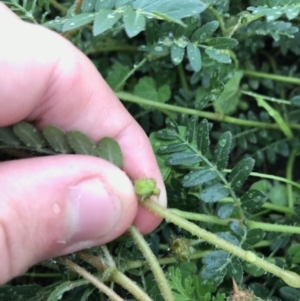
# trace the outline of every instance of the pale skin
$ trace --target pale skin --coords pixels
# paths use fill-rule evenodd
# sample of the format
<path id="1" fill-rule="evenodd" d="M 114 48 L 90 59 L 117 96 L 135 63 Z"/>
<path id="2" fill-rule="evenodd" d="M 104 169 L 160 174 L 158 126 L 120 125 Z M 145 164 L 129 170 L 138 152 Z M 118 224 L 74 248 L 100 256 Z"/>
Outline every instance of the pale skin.
<path id="1" fill-rule="evenodd" d="M 87 134 L 96 142 L 105 136 L 113 137 L 120 143 L 124 157 L 124 172 L 108 162 L 97 158 L 80 155 L 62 155 L 0 162 L 0 285 L 21 274 L 33 265 L 45 259 L 106 243 L 116 238 L 125 232 L 132 223 L 138 226 L 142 233 L 147 234 L 157 227 L 162 220 L 139 206 L 134 191 L 132 180 L 147 177 L 154 178 L 160 191 L 158 202 L 166 207 L 166 194 L 163 181 L 147 136 L 113 93 L 89 59 L 64 38 L 57 34 L 39 26 L 23 22 L 0 2 L 0 127 L 10 125 L 22 120 L 26 120 L 41 128 L 45 125 L 52 124 L 60 127 L 65 130 L 79 130 Z"/>

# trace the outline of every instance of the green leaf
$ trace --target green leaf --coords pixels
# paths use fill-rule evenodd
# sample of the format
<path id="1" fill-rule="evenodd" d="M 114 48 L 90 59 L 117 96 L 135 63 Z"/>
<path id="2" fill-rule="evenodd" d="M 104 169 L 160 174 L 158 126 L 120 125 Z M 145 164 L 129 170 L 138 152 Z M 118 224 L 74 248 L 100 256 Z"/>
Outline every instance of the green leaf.
<path id="1" fill-rule="evenodd" d="M 13 128 L 10 126 L 6 127 L 4 127 L 0 128 L 0 144 L 6 145 L 9 146 L 17 146 L 21 144 L 19 139 L 18 138 L 14 133 Z"/>
<path id="2" fill-rule="evenodd" d="M 203 159 L 196 154 L 192 152 L 180 152 L 178 153 L 174 153 L 167 157 L 166 162 L 166 164 L 171 165 L 189 165 L 198 163 Z"/>
<path id="3" fill-rule="evenodd" d="M 245 242 L 248 244 L 253 245 L 254 245 L 259 242 L 264 238 L 265 234 L 265 232 L 261 229 L 252 229 L 248 231 Z"/>
<path id="4" fill-rule="evenodd" d="M 269 5 L 259 6 L 255 7 L 251 6 L 246 9 L 253 12 L 251 13 L 254 15 L 264 15 L 267 17 L 267 21 L 273 21 L 279 18 L 283 15 L 286 14 L 286 15 L 289 20 L 293 19 L 297 17 L 300 11 L 300 6 L 298 1 L 296 5 L 295 2 L 289 3 L 289 1 L 285 2 L 278 1 L 274 2 Z"/>
<path id="5" fill-rule="evenodd" d="M 198 42 L 196 43 L 201 43 L 205 41 L 207 38 L 212 36 L 214 32 L 218 29 L 219 25 L 219 22 L 217 21 L 212 21 L 205 24 L 194 32 L 191 38 L 191 42 L 193 43 Z"/>
<path id="6" fill-rule="evenodd" d="M 207 153 L 209 149 L 210 142 L 209 133 L 209 124 L 207 120 L 205 119 L 203 119 L 200 123 L 198 128 L 197 139 L 197 145 L 198 149 L 201 153 L 203 155 Z"/>
<path id="7" fill-rule="evenodd" d="M 243 184 L 249 176 L 252 171 L 253 168 L 255 163 L 255 160 L 249 157 L 245 158 L 244 158 L 237 163 L 232 170 L 229 176 L 229 180 L 230 184 L 233 189 L 240 189 Z"/>
<path id="8" fill-rule="evenodd" d="M 233 221 L 229 223 L 229 227 L 232 232 L 237 236 L 242 237 L 244 237 L 246 233 L 245 228 L 243 228 L 239 222 Z"/>
<path id="9" fill-rule="evenodd" d="M 101 10 L 96 16 L 93 27 L 93 32 L 94 36 L 98 35 L 104 32 L 108 29 L 109 29 L 121 18 L 121 14 L 119 12 L 111 10 Z"/>
<path id="10" fill-rule="evenodd" d="M 205 280 L 213 280 L 213 281 L 217 287 L 223 280 L 227 272 L 228 256 L 230 255 L 226 252 L 222 251 L 214 251 L 206 255 L 202 260 L 202 261 L 205 265 L 203 269 L 201 271 L 200 276 Z"/>
<path id="11" fill-rule="evenodd" d="M 72 150 L 67 141 L 65 132 L 61 129 L 55 126 L 53 126 L 49 125 L 44 127 L 42 132 L 48 143 L 52 148 L 55 152 L 66 154 L 68 153 L 72 153 Z"/>
<path id="12" fill-rule="evenodd" d="M 224 204 L 219 208 L 217 212 L 217 216 L 222 219 L 224 219 L 228 218 L 233 214 L 236 209 L 236 206 L 232 203 L 228 203 Z M 218 196 L 218 199 L 216 201 L 227 196 L 229 194 L 229 190 L 228 189 L 226 190 L 224 189 L 224 192 L 227 192 L 227 195 L 223 196 L 225 194 Z M 222 189 L 220 186 L 220 190 Z M 216 198 L 215 194 L 214 197 Z M 225 188 L 224 186 L 222 187 Z"/>
<path id="13" fill-rule="evenodd" d="M 143 98 L 160 102 L 164 103 L 164 102 L 168 101 L 171 95 L 170 86 L 166 85 L 161 86 L 157 91 L 156 83 L 154 79 L 150 77 L 142 77 L 136 85 L 135 84 L 134 90 L 134 94 Z"/>
<path id="14" fill-rule="evenodd" d="M 19 122 L 13 126 L 13 131 L 16 136 L 28 147 L 32 147 L 37 149 L 41 149 L 47 145 L 47 143 L 40 131 L 34 127 L 34 126 L 29 123 L 25 122 Z"/>
<path id="15" fill-rule="evenodd" d="M 164 130 L 160 130 L 155 133 L 155 136 L 158 138 L 166 140 L 173 140 L 177 138 L 177 133 L 175 129 L 162 129 Z"/>
<path id="16" fill-rule="evenodd" d="M 8 285 L 4 285 L 0 286 L 0 296 L 1 300 L 10 301 L 16 301 L 16 300 L 20 301 L 24 301 L 37 300 L 37 295 L 42 289 L 42 287 L 38 285 L 34 284 L 29 284 L 31 285 L 13 285 L 15 286 Z"/>
<path id="17" fill-rule="evenodd" d="M 239 246 L 239 240 L 234 236 L 226 232 L 220 232 L 215 234 L 217 235 L 221 238 L 232 244 L 236 246 Z"/>
<path id="18" fill-rule="evenodd" d="M 216 60 L 216 61 L 221 63 L 230 64 L 232 61 L 227 51 L 226 50 L 222 50 L 211 48 L 207 48 L 206 47 L 205 52 L 211 59 Z"/>
<path id="19" fill-rule="evenodd" d="M 90 23 L 93 22 L 97 14 L 95 13 L 82 13 L 77 15 L 76 15 L 67 20 L 64 24 L 62 30 L 64 32 L 72 30 L 78 28 L 82 26 Z"/>
<path id="20" fill-rule="evenodd" d="M 120 168 L 122 168 L 123 162 L 123 157 L 121 149 L 117 141 L 112 138 L 108 137 L 105 137 L 101 139 L 97 145 L 97 152 L 99 157 L 104 159 L 110 162 Z"/>
<path id="21" fill-rule="evenodd" d="M 284 299 L 286 301 L 291 301 L 300 300 L 300 291 L 299 289 L 291 288 L 293 287 L 284 286 L 279 289 L 280 294 Z"/>
<path id="22" fill-rule="evenodd" d="M 55 287 L 49 296 L 48 295 L 47 301 L 56 301 L 61 300 L 62 297 L 64 293 L 71 290 L 75 288 L 83 285 L 87 285 L 89 282 L 86 280 L 78 280 L 74 281 L 67 281 Z"/>
<path id="23" fill-rule="evenodd" d="M 179 268 L 176 268 L 172 266 L 168 269 L 170 286 L 173 292 L 174 298 L 175 296 L 176 301 L 189 301 L 194 299 L 194 294 L 193 294 L 195 289 L 193 284 L 193 280 L 189 274 L 187 277 L 183 277 L 183 276 Z"/>
<path id="24" fill-rule="evenodd" d="M 258 106 L 259 106 L 263 107 L 274 120 L 275 120 L 279 127 L 288 139 L 293 137 L 293 134 L 289 126 L 281 115 L 280 112 L 275 109 L 264 100 L 263 98 L 256 96 L 255 98 L 257 101 Z"/>
<path id="25" fill-rule="evenodd" d="M 185 48 L 179 47 L 177 44 L 173 43 L 171 47 L 171 59 L 174 65 L 178 65 L 182 62 L 185 52 Z"/>
<path id="26" fill-rule="evenodd" d="M 76 154 L 82 154 L 96 156 L 98 155 L 96 146 L 92 140 L 86 135 L 83 133 L 79 131 L 71 131 L 66 134 L 67 140 L 70 146 Z"/>
<path id="27" fill-rule="evenodd" d="M 196 72 L 200 71 L 202 67 L 202 62 L 201 53 L 199 49 L 195 44 L 191 43 L 189 43 L 187 47 L 187 55 L 192 68 L 195 72 Z"/>
<path id="28" fill-rule="evenodd" d="M 123 15 L 123 19 L 125 27 L 125 30 L 129 38 L 131 38 L 137 35 L 142 31 L 145 30 L 146 20 L 146 18 L 141 14 L 140 13 L 133 10 L 129 7 L 125 10 L 125 11 Z"/>
<path id="29" fill-rule="evenodd" d="M 259 210 L 264 203 L 266 202 L 267 198 L 267 196 L 263 193 L 261 191 L 254 189 L 252 189 L 248 191 L 241 197 L 242 206 L 243 210 L 245 210 L 250 213 Z"/>
<path id="30" fill-rule="evenodd" d="M 204 42 L 208 44 L 207 45 L 217 49 L 229 49 L 233 48 L 238 45 L 238 41 L 236 39 L 224 37 L 215 37 L 217 38 L 212 38 L 204 40 L 206 41 Z"/>
<path id="31" fill-rule="evenodd" d="M 227 268 L 227 272 L 228 276 L 232 277 L 237 283 L 241 283 L 243 279 L 243 267 L 240 261 L 237 257 L 233 257 L 229 263 L 228 262 Z"/>
<path id="32" fill-rule="evenodd" d="M 235 71 L 230 79 L 225 85 L 224 89 L 218 98 L 213 104 L 216 112 L 224 114 L 229 115 L 233 114 L 236 110 L 240 100 L 240 91 L 239 93 L 240 86 L 240 82 L 244 74 L 240 71 Z"/>
<path id="33" fill-rule="evenodd" d="M 59 32 L 61 32 L 63 31 L 63 27 L 67 20 L 70 20 L 67 18 L 62 18 L 58 17 L 53 20 L 43 23 L 42 26 L 55 30 Z"/>
<path id="34" fill-rule="evenodd" d="M 157 149 L 157 153 L 160 154 L 167 154 L 176 152 L 180 152 L 185 150 L 189 147 L 188 146 L 186 143 L 182 142 L 177 142 L 170 144 L 161 146 Z"/>
<path id="35" fill-rule="evenodd" d="M 163 0 L 165 1 L 157 0 L 151 0 L 153 1 L 145 0 L 137 0 L 132 4 L 136 10 L 141 10 L 147 12 L 157 12 L 165 15 L 171 18 L 177 19 L 181 19 L 202 13 L 206 9 L 208 5 L 198 0 L 190 0 L 187 2 L 180 0 Z"/>
<path id="36" fill-rule="evenodd" d="M 196 132 L 196 128 L 198 121 L 198 116 L 192 116 L 188 121 L 186 128 L 185 137 L 186 140 L 189 144 L 192 143 L 193 140 Z"/>
<path id="37" fill-rule="evenodd" d="M 161 173 L 164 180 L 166 180 L 169 175 L 171 171 L 171 167 L 166 164 L 165 159 L 164 157 L 160 156 L 156 156 L 157 162 Z M 157 138 L 155 134 L 156 133 L 151 133 L 149 137 L 154 153 L 157 153 L 158 149 L 163 145 L 161 144 L 166 144 L 166 141 L 162 141 L 158 139 Z M 174 143 L 171 141 L 167 141 L 169 142 L 172 144 Z"/>
<path id="38" fill-rule="evenodd" d="M 228 158 L 231 150 L 232 144 L 232 136 L 231 132 L 227 131 L 222 134 L 219 139 L 213 155 L 213 161 L 218 169 L 222 170 L 226 168 L 228 163 Z"/>
<path id="39" fill-rule="evenodd" d="M 200 198 L 205 202 L 210 203 L 215 202 L 228 196 L 230 192 L 229 193 L 229 189 L 222 184 L 221 183 L 217 183 L 213 185 L 208 187 L 207 187 L 200 192 Z"/>
<path id="40" fill-rule="evenodd" d="M 113 90 L 120 84 L 130 71 L 130 69 L 129 67 L 118 62 L 117 62 L 113 64 L 111 68 L 109 68 L 108 73 L 106 80 L 107 82 Z M 118 88 L 122 89 L 125 83 L 123 85 Z"/>
<path id="41" fill-rule="evenodd" d="M 182 182 L 184 187 L 191 187 L 199 185 L 212 180 L 216 178 L 218 176 L 216 172 L 215 171 L 208 168 L 205 168 L 190 172 L 186 175 L 185 175 Z"/>

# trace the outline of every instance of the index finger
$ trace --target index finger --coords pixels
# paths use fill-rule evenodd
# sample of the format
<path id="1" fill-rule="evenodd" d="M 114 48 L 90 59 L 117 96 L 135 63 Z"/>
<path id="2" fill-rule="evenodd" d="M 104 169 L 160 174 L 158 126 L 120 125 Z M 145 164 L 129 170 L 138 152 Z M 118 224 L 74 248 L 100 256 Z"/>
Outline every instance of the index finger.
<path id="1" fill-rule="evenodd" d="M 144 177 L 150 177 L 155 179 L 160 190 L 159 203 L 166 207 L 166 194 L 162 178 L 148 138 L 142 129 L 127 111 L 111 90 L 89 59 L 69 42 L 57 34 L 39 26 L 28 24 L 20 20 L 1 3 L 0 4 L 0 71 L 0 105 L 5 110 L 0 110 L 0 126 L 9 125 L 24 119 L 34 122 L 40 127 L 50 124 L 56 125 L 67 131 L 72 130 L 79 130 L 90 136 L 96 142 L 106 135 L 115 138 L 121 146 L 124 158 L 123 169 L 132 180 Z M 140 207 L 135 222 L 143 233 L 151 232 L 162 219 Z"/>

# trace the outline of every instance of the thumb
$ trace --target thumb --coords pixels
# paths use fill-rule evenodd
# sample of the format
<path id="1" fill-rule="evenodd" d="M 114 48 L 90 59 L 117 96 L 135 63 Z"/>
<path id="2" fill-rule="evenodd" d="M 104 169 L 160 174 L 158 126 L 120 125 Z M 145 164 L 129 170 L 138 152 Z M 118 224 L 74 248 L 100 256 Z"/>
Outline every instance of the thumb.
<path id="1" fill-rule="evenodd" d="M 31 266 L 45 259 L 77 251 L 81 249 L 103 244 L 114 239 L 124 233 L 133 221 L 137 212 L 137 202 L 132 184 L 126 174 L 110 163 L 98 158 L 78 155 L 61 155 L 44 157 L 4 162 L 0 164 L 1 168 L 0 179 L 1 186 L 0 213 L 0 285 L 25 271 Z"/>

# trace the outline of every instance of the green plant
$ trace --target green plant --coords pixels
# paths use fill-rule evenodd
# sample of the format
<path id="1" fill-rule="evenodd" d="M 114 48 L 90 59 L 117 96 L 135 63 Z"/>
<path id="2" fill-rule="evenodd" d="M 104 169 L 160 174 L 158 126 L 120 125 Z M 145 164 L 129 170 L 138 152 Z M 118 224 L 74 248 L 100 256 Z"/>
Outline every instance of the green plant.
<path id="1" fill-rule="evenodd" d="M 299 161 L 300 99 L 298 57 L 300 53 L 299 24 L 300 5 L 297 0 L 281 1 L 273 0 L 243 1 L 193 0 L 189 1 L 111 0 L 96 1 L 88 0 L 72 2 L 8 0 L 4 2 L 22 18 L 60 32 L 91 58 L 111 87 L 148 134 L 157 158 L 167 189 L 170 209 L 164 209 L 148 198 L 159 194 L 153 179 L 141 179 L 134 184 L 142 206 L 166 219 L 154 233 L 143 238 L 135 227 L 129 229 L 130 237 L 122 237 L 108 245 L 81 252 L 36 266 L 23 276 L 0 288 L 0 296 L 7 300 L 14 300 L 17 294 L 20 300 L 106 300 L 105 294 L 112 300 L 205 300 L 288 300 L 300 300 L 300 213 L 298 173 L 294 168 Z M 11 149 L 43 155 L 59 153 L 82 153 L 105 158 L 122 168 L 122 153 L 116 141 L 108 137 L 96 144 L 82 132 L 65 133 L 53 125 L 40 130 L 24 122 L 12 126 L 0 129 L 1 160 L 9 160 L 14 154 Z"/>

